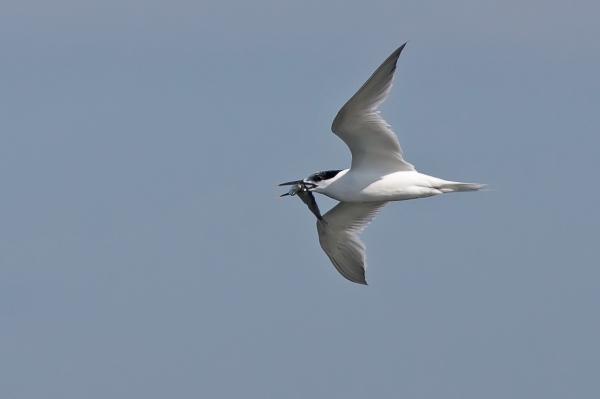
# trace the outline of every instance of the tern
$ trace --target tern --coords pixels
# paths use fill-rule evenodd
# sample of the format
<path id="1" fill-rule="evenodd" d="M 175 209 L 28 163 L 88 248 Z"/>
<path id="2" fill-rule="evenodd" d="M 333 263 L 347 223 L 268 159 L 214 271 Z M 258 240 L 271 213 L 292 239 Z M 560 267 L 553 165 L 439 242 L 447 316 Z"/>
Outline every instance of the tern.
<path id="1" fill-rule="evenodd" d="M 364 243 L 357 236 L 374 218 L 388 202 L 429 197 L 444 193 L 482 190 L 483 184 L 448 181 L 417 172 L 412 164 L 405 161 L 398 139 L 389 126 L 380 115 L 378 107 L 387 97 L 391 89 L 398 59 L 406 42 L 389 56 L 345 105 L 340 110 L 334 120 L 331 129 L 349 148 L 352 156 L 351 168 L 342 170 L 331 170 L 314 173 L 304 179 L 282 183 L 277 186 L 292 185 L 290 191 L 282 196 L 298 194 L 317 218 L 317 228 L 319 243 L 333 265 L 341 275 L 352 282 L 365 285 L 366 252 Z M 340 202 L 325 214 L 321 215 L 312 192 L 322 194 Z"/>

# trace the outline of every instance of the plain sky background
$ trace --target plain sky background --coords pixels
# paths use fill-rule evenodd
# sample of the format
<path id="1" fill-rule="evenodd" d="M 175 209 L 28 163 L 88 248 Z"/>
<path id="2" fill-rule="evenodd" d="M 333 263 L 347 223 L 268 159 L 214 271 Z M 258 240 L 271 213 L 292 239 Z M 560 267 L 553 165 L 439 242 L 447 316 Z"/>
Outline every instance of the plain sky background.
<path id="1" fill-rule="evenodd" d="M 599 1 L 255 1 L 51 1 L 2 0 L 0 11 L 0 398 L 596 398 L 600 397 L 600 12 Z M 348 149 L 328 130 L 337 111 L 394 49 L 406 41 L 391 94 L 381 111 L 400 138 L 406 158 L 422 172 L 452 180 L 488 183 L 493 191 L 450 195 L 390 204 L 362 235 L 368 249 L 367 287 L 353 284 L 339 276 L 318 245 L 314 218 L 297 198 L 276 200 L 273 185 L 321 170 L 346 168 L 350 161 Z M 322 210 L 335 203 L 318 196 Z"/>

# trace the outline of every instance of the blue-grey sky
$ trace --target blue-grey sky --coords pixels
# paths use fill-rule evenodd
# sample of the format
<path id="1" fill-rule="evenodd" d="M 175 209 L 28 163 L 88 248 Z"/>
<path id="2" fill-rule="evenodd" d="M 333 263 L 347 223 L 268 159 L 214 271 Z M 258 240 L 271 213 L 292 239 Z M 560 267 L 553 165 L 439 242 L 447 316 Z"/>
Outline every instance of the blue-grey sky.
<path id="1" fill-rule="evenodd" d="M 0 397 L 5 398 L 539 398 L 600 398 L 600 193 L 598 157 L 600 150 L 600 4 L 596 1 L 254 1 L 9 1 L 0 3 L 0 375 Z M 318 246 L 313 217 L 298 199 L 277 199 L 273 185 L 321 170 L 346 168 L 350 161 L 348 148 L 328 130 L 335 113 L 394 49 L 406 41 L 393 90 L 381 112 L 400 137 L 406 158 L 422 172 L 448 179 L 488 183 L 493 191 L 450 195 L 390 204 L 362 235 L 368 249 L 367 287 L 351 284 L 338 274 Z M 335 202 L 319 197 L 322 209 Z"/>

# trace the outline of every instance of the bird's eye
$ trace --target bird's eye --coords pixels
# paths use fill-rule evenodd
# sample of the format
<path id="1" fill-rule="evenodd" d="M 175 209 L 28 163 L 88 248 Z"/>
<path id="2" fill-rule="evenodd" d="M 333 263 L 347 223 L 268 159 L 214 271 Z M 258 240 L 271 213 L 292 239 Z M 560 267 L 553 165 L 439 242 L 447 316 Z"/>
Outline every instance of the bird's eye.
<path id="1" fill-rule="evenodd" d="M 322 175 L 321 177 L 320 173 L 313 173 L 309 178 L 310 181 L 316 182 L 320 182 L 322 179 Z"/>

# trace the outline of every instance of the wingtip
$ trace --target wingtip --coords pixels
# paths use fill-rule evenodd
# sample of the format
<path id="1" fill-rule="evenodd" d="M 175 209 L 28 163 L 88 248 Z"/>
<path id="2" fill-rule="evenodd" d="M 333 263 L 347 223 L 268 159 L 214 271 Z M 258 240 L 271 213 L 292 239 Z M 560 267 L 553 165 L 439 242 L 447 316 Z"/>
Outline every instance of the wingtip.
<path id="1" fill-rule="evenodd" d="M 394 59 L 394 64 L 392 70 L 393 73 L 396 69 L 396 64 L 399 58 L 402 51 L 408 42 L 409 41 L 407 41 L 399 47 L 392 53 L 388 59 Z"/>
<path id="2" fill-rule="evenodd" d="M 398 56 L 400 54 L 406 45 L 407 45 L 408 41 L 406 42 L 399 47 L 396 51 L 398 52 Z"/>
<path id="3" fill-rule="evenodd" d="M 368 286 L 368 284 L 366 280 L 364 275 L 360 276 L 354 276 L 350 277 L 350 276 L 343 275 L 346 279 L 352 282 L 357 284 L 362 285 Z"/>
<path id="4" fill-rule="evenodd" d="M 342 274 L 343 277 L 347 280 L 353 283 L 360 285 L 368 286 L 368 284 L 365 279 L 364 277 L 361 279 L 354 276 L 352 277 Z"/>

